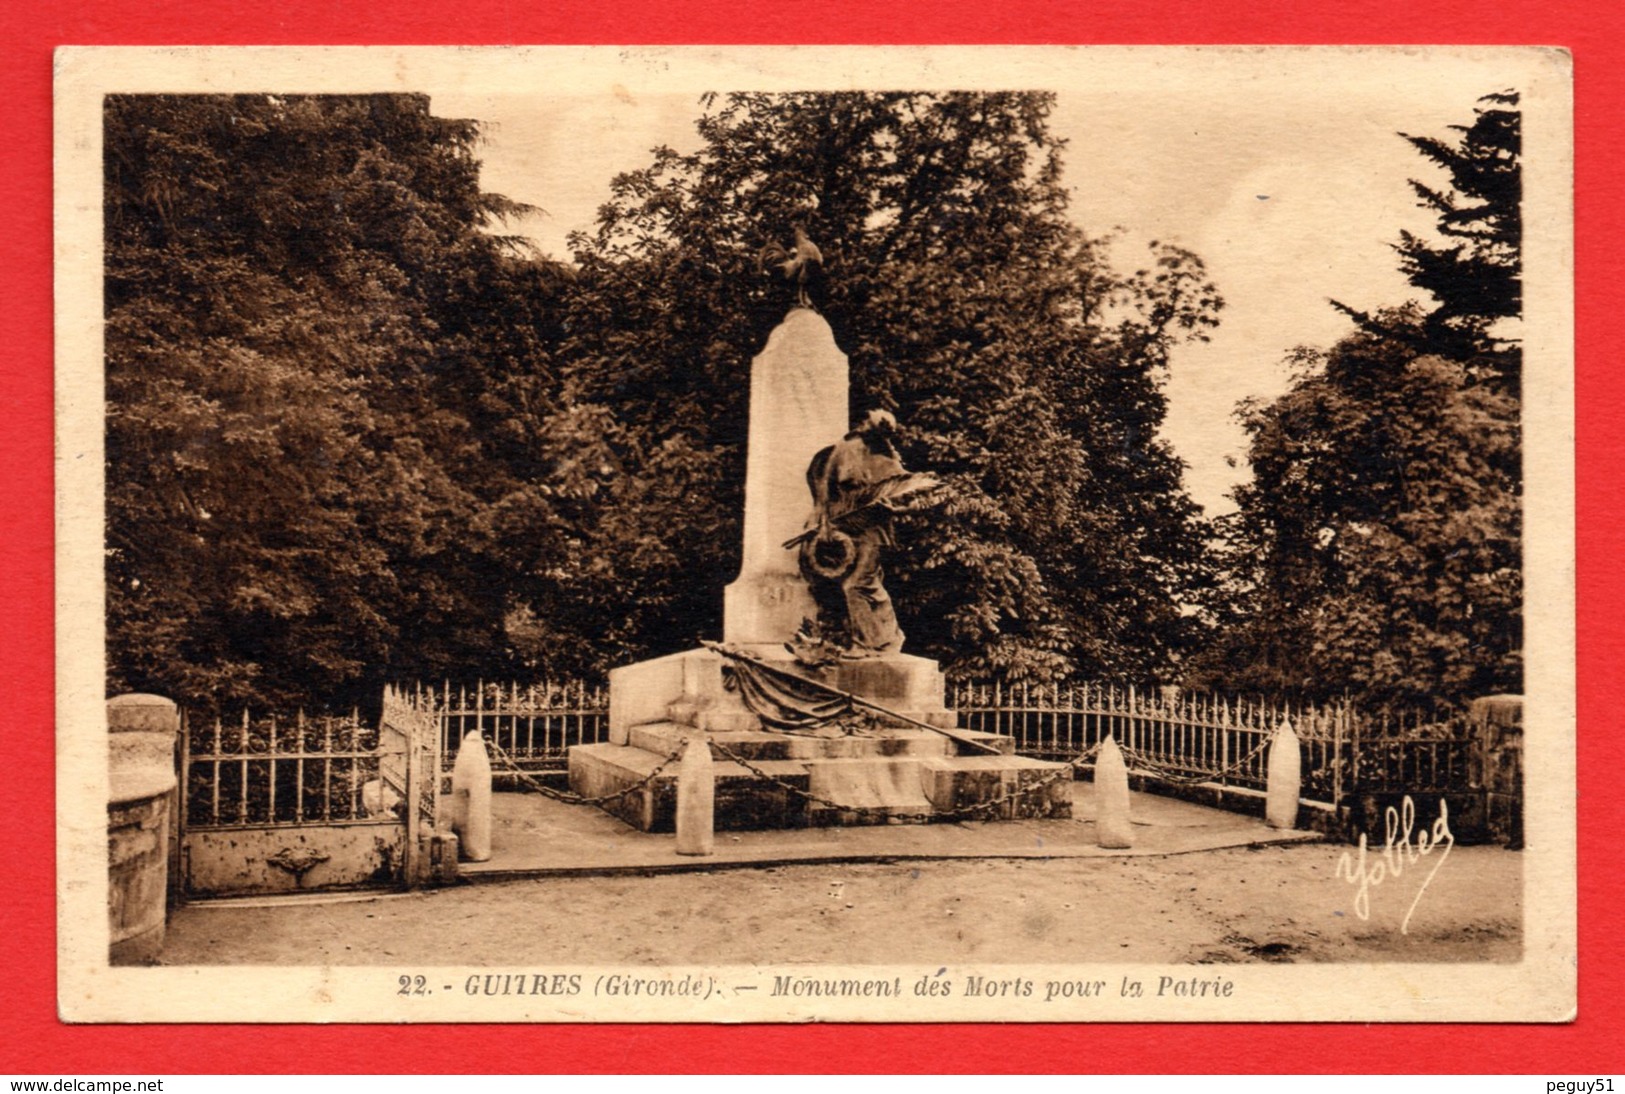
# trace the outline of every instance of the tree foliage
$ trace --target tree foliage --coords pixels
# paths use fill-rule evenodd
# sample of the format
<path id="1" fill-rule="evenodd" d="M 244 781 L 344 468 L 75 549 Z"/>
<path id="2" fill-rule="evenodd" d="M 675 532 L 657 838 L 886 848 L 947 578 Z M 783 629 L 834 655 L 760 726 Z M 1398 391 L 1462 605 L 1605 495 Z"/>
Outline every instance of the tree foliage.
<path id="1" fill-rule="evenodd" d="M 1516 93 L 1490 95 L 1458 147 L 1427 138 L 1407 137 L 1425 156 L 1448 169 L 1454 188 L 1442 191 L 1413 181 L 1413 189 L 1439 216 L 1439 243 L 1406 233 L 1397 248 L 1406 276 L 1438 301 L 1430 310 L 1417 303 L 1356 316 L 1359 328 L 1327 351 L 1298 350 L 1293 385 L 1279 400 L 1242 404 L 1254 479 L 1234 492 L 1240 509 L 1224 521 L 1231 581 L 1221 641 L 1201 659 L 1203 682 L 1390 701 L 1459 700 L 1494 691 L 1521 690 L 1522 594 L 1518 376 L 1522 354 L 1505 321 L 1518 318 L 1519 239 Z"/>
<path id="2" fill-rule="evenodd" d="M 1169 347 L 1212 326 L 1221 303 L 1194 254 L 1156 245 L 1140 270 L 1115 270 L 1106 244 L 1071 225 L 1044 94 L 743 94 L 704 100 L 696 154 L 657 149 L 649 166 L 614 179 L 597 231 L 574 240 L 574 265 L 546 261 L 499 234 L 510 203 L 479 191 L 477 124 L 434 117 L 424 96 L 111 96 L 105 108 L 109 688 L 164 691 L 196 704 L 344 702 L 390 677 L 592 673 L 718 634 L 722 589 L 738 569 L 749 365 L 790 302 L 756 272 L 756 251 L 803 220 L 827 257 L 817 301 L 851 359 L 855 409 L 884 405 L 904 419 L 906 459 L 954 483 L 948 511 L 907 528 L 890 576 L 914 649 L 959 667 L 1032 675 L 1166 672 L 1199 636 L 1185 602 L 1211 578 L 1203 520 L 1180 486 L 1181 464 L 1158 436 Z"/>
<path id="3" fill-rule="evenodd" d="M 616 178 L 596 232 L 573 240 L 579 267 L 563 351 L 574 397 L 603 409 L 619 431 L 609 442 L 620 462 L 603 485 L 629 482 L 637 508 L 617 503 L 598 512 L 617 527 L 594 540 L 609 549 L 626 534 L 650 548 L 617 573 L 638 598 L 603 589 L 611 632 L 631 650 L 672 650 L 719 629 L 720 589 L 737 573 L 749 364 L 789 301 L 756 272 L 755 253 L 802 221 L 826 258 L 816 300 L 850 359 L 854 409 L 888 407 L 902 419 L 905 463 L 948 478 L 956 494 L 946 511 L 907 527 L 890 578 L 912 649 L 961 668 L 1047 676 L 1072 671 L 1125 673 L 1163 670 L 1191 644 L 1193 621 L 1180 611 L 1181 596 L 1205 575 L 1200 514 L 1181 489 L 1179 462 L 1156 434 L 1166 409 L 1160 382 L 1171 344 L 1211 327 L 1221 302 L 1194 254 L 1157 246 L 1146 269 L 1124 274 L 1110 268 L 1103 241 L 1087 238 L 1066 219 L 1059 144 L 1046 128 L 1050 98 L 1040 94 L 838 94 L 711 97 L 698 127 L 704 146 L 689 156 L 661 148 L 649 167 Z"/>
<path id="4" fill-rule="evenodd" d="M 525 450 L 541 413 L 530 375 L 546 361 L 546 327 L 535 314 L 546 269 L 511 255 L 481 228 L 506 205 L 479 191 L 474 124 L 432 117 L 422 95 L 352 97 L 113 96 L 105 110 L 108 602 L 110 687 L 159 690 L 207 703 L 343 697 L 391 673 L 450 671 L 501 647 L 505 584 L 479 532 L 488 505 L 525 470 L 511 449 Z"/>

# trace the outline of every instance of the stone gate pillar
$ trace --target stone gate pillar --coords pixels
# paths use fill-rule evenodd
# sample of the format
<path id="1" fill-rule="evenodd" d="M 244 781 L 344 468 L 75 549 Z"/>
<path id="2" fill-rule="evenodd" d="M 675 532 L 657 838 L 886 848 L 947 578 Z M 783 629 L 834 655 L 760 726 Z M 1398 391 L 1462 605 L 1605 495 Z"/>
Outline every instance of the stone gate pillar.
<path id="1" fill-rule="evenodd" d="M 146 964 L 155 959 L 163 945 L 167 911 L 168 839 L 177 786 L 174 753 L 180 719 L 175 703 L 163 697 L 146 694 L 125 694 L 107 701 L 109 744 L 109 787 L 108 810 L 110 963 L 115 965 Z"/>
<path id="2" fill-rule="evenodd" d="M 1485 824 L 1489 837 L 1514 849 L 1523 848 L 1523 696 L 1502 694 L 1477 698 L 1470 703 L 1470 716 L 1477 732 L 1472 762 L 1471 783 L 1483 792 L 1485 800 Z"/>

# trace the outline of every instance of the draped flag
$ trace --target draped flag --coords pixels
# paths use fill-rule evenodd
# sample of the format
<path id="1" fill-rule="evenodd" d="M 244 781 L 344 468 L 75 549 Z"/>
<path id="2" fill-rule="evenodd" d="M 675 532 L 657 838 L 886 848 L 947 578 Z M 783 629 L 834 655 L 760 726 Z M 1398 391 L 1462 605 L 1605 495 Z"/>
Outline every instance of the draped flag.
<path id="1" fill-rule="evenodd" d="M 726 687 L 738 692 L 747 708 L 769 728 L 793 732 L 811 732 L 832 728 L 842 721 L 862 715 L 852 696 L 788 671 L 778 670 L 756 659 L 717 647 L 729 659 L 723 670 Z M 850 721 L 840 732 L 851 732 Z"/>

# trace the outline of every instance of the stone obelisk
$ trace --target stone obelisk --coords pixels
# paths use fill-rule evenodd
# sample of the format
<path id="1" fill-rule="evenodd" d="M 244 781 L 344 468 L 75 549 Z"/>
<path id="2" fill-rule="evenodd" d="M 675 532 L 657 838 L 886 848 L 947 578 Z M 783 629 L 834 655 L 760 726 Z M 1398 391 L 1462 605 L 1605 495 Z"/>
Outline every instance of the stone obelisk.
<path id="1" fill-rule="evenodd" d="M 816 614 L 812 597 L 798 570 L 797 552 L 782 545 L 803 530 L 812 505 L 805 472 L 815 453 L 842 437 L 848 430 L 848 360 L 836 344 L 828 323 L 811 308 L 794 308 L 772 333 L 766 346 L 752 361 L 742 560 L 739 577 L 724 592 L 724 640 L 730 644 L 778 647 L 790 639 L 802 621 Z"/>

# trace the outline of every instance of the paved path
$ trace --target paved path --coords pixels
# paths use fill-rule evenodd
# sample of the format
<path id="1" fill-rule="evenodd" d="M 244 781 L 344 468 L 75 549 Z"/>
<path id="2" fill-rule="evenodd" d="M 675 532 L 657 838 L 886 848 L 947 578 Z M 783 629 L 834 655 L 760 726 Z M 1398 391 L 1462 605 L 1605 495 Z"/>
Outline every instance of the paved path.
<path id="1" fill-rule="evenodd" d="M 643 833 L 594 808 L 566 805 L 539 794 L 501 793 L 494 796 L 493 857 L 486 863 L 463 863 L 462 874 L 473 881 L 545 876 L 659 872 L 800 863 L 883 861 L 904 859 L 1069 858 L 1153 856 L 1317 840 L 1316 833 L 1275 830 L 1250 817 L 1150 794 L 1131 794 L 1136 840 L 1132 850 L 1106 850 L 1095 846 L 1093 784 L 1074 784 L 1074 819 L 893 825 L 717 833 L 715 855 L 703 857 L 678 856 L 673 835 Z"/>

